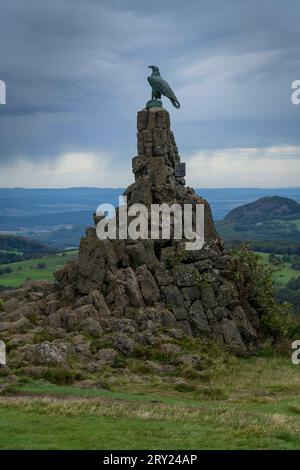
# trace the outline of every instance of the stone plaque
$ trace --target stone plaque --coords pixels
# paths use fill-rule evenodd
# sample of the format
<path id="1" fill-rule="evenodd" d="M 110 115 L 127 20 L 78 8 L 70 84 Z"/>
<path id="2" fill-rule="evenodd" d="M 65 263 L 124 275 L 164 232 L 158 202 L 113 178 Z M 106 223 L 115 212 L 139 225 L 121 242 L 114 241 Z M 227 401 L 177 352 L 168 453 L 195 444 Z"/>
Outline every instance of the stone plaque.
<path id="1" fill-rule="evenodd" d="M 176 163 L 175 170 L 175 176 L 178 177 L 185 177 L 186 175 L 185 167 L 185 163 L 178 163 L 177 165 Z"/>

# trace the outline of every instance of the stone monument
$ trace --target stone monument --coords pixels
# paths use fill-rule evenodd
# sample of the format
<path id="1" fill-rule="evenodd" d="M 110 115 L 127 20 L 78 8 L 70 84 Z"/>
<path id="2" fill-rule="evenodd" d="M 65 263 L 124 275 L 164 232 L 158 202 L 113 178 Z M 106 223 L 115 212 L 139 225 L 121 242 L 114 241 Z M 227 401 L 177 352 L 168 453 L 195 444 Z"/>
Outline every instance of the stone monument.
<path id="1" fill-rule="evenodd" d="M 230 257 L 223 251 L 223 243 L 216 231 L 208 202 L 196 194 L 192 188 L 186 186 L 184 177 L 176 175 L 176 165 L 180 164 L 180 157 L 174 136 L 171 130 L 169 113 L 163 108 L 153 107 L 139 111 L 137 115 L 137 154 L 132 160 L 132 168 L 135 180 L 125 191 L 129 208 L 132 204 L 139 203 L 149 206 L 153 203 L 205 204 L 205 245 L 201 250 L 187 251 L 182 248 L 182 242 L 175 240 L 98 240 L 95 228 L 88 228 L 86 236 L 81 239 L 77 263 L 73 261 L 55 273 L 61 298 L 75 309 L 82 305 L 96 303 L 99 310 L 99 320 L 109 329 L 113 319 L 129 319 L 134 322 L 135 334 L 130 336 L 130 341 L 144 342 L 155 336 L 161 328 L 180 330 L 186 335 L 195 337 L 204 335 L 226 345 L 234 352 L 243 353 L 254 351 L 257 343 L 258 316 L 253 308 L 240 296 L 234 281 L 234 272 Z M 151 336 L 147 325 L 151 322 Z"/>
<path id="2" fill-rule="evenodd" d="M 167 89 L 164 82 L 159 90 L 157 83 L 152 82 L 154 88 L 153 103 L 137 113 L 137 155 L 132 158 L 133 183 L 128 186 L 124 193 L 127 198 L 128 210 L 136 203 L 149 207 L 154 204 L 204 205 L 204 246 L 196 250 L 184 250 L 183 241 L 172 236 L 167 239 L 98 239 L 95 226 L 87 228 L 86 234 L 81 240 L 77 260 L 70 262 L 54 273 L 56 282 L 28 282 L 20 289 L 2 293 L 5 312 L 0 312 L 1 339 L 16 344 L 9 356 L 9 362 L 16 360 L 19 367 L 57 364 L 62 367 L 66 366 L 70 353 L 76 356 L 81 367 L 90 371 L 97 371 L 103 362 L 110 365 L 118 354 L 129 356 L 140 347 L 149 347 L 185 337 L 210 339 L 238 354 L 251 354 L 257 350 L 260 325 L 258 313 L 239 290 L 235 278 L 235 265 L 230 255 L 224 251 L 223 244 L 215 229 L 209 203 L 187 186 L 184 177 L 185 169 L 180 159 L 174 135 L 171 129 L 169 113 L 160 106 L 154 106 L 164 93 L 179 107 L 179 103 L 173 92 Z M 91 337 L 110 345 L 98 352 L 96 360 L 91 345 Z M 103 214 L 93 215 L 96 226 L 103 218 Z M 41 338 L 41 340 L 28 343 L 28 338 Z M 116 217 L 121 213 L 117 207 Z"/>

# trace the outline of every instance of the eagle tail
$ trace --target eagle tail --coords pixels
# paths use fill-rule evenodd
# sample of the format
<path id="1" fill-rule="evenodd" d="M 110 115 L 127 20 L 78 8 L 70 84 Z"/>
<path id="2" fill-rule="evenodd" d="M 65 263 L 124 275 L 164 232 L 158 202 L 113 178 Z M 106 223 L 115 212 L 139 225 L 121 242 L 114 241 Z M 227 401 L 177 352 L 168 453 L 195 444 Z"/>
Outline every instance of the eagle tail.
<path id="1" fill-rule="evenodd" d="M 174 99 L 170 98 L 170 100 L 173 106 L 178 109 L 180 108 L 180 104 L 178 100 L 176 99 Z"/>

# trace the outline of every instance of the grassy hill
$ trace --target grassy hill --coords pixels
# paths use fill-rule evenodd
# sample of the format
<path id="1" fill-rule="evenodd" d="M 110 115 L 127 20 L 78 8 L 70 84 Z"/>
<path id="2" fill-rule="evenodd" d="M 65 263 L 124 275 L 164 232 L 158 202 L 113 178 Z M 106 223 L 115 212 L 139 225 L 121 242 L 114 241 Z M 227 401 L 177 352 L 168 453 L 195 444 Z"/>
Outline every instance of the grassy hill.
<path id="1" fill-rule="evenodd" d="M 63 252 L 24 261 L 17 262 L 9 264 L 0 265 L 0 272 L 9 268 L 10 272 L 4 272 L 0 277 L 0 288 L 11 287 L 15 288 L 19 287 L 27 280 L 53 280 L 53 272 L 71 260 L 75 258 L 77 254 L 77 250 L 72 250 L 70 251 Z"/>
<path id="2" fill-rule="evenodd" d="M 220 234 L 226 241 L 230 240 L 255 241 L 259 240 L 300 242 L 300 205 L 294 200 L 277 196 L 261 198 L 254 202 L 240 206 L 230 211 L 224 219 L 215 223 Z"/>
<path id="3" fill-rule="evenodd" d="M 8 235 L 0 234 L 0 264 L 10 263 L 40 256 L 47 254 L 51 254 L 55 252 L 55 248 L 50 248 L 47 244 L 33 240 L 23 237 L 12 235 Z"/>
<path id="4" fill-rule="evenodd" d="M 273 196 L 269 197 L 264 197 L 248 204 L 243 205 L 232 210 L 225 216 L 224 220 L 247 222 L 263 222 L 267 220 L 280 219 L 285 219 L 289 217 L 300 217 L 300 204 L 293 200 L 288 198 L 277 196 Z"/>

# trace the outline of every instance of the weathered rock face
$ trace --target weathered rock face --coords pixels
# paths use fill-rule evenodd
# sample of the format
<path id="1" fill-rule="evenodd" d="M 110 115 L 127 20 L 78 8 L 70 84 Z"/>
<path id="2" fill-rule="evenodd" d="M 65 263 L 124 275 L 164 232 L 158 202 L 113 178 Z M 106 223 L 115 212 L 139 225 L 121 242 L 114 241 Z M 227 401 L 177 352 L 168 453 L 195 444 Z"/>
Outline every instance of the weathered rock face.
<path id="1" fill-rule="evenodd" d="M 50 362 L 63 364 L 70 353 L 74 354 L 96 371 L 104 363 L 113 363 L 117 351 L 125 355 L 131 354 L 138 345 L 150 346 L 159 341 L 168 343 L 173 338 L 206 336 L 227 347 L 236 354 L 246 354 L 255 351 L 258 343 L 259 320 L 255 310 L 240 296 L 235 283 L 234 268 L 230 257 L 224 252 L 222 243 L 214 227 L 209 204 L 185 184 L 184 178 L 175 177 L 175 167 L 180 161 L 174 136 L 170 129 L 170 121 L 168 111 L 159 108 L 143 109 L 138 113 L 137 126 L 138 155 L 133 158 L 132 165 L 135 181 L 125 192 L 128 199 L 128 207 L 135 203 L 152 204 L 205 204 L 205 245 L 201 250 L 185 251 L 183 241 L 172 238 L 168 240 L 101 240 L 97 238 L 95 228 L 89 228 L 81 240 L 77 262 L 70 263 L 55 273 L 56 284 L 31 284 L 18 291 L 4 294 L 6 314 L 0 313 L 0 327 L 1 339 L 11 338 L 14 333 L 16 347 L 25 366 L 35 363 L 39 367 Z M 100 341 L 103 337 L 109 346 L 94 354 L 84 339 L 93 337 Z M 46 331 L 47 335 L 56 339 L 52 343 L 44 339 L 30 348 L 24 346 L 30 335 L 35 338 L 43 335 Z M 24 334 L 24 341 L 19 337 Z"/>

